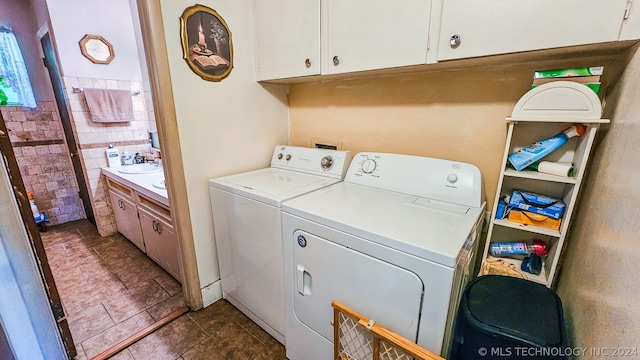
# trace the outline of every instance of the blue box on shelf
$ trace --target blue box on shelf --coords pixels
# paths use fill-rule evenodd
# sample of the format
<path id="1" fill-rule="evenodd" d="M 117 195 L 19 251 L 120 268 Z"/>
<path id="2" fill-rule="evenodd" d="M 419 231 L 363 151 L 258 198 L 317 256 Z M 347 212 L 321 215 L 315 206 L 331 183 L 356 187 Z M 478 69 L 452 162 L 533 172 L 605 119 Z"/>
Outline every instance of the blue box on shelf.
<path id="1" fill-rule="evenodd" d="M 565 209 L 565 205 L 563 201 L 559 199 L 555 199 L 550 197 L 520 190 L 514 190 L 510 199 L 509 206 L 515 209 L 519 209 L 538 214 L 547 216 L 554 219 L 558 219 L 562 217 Z"/>

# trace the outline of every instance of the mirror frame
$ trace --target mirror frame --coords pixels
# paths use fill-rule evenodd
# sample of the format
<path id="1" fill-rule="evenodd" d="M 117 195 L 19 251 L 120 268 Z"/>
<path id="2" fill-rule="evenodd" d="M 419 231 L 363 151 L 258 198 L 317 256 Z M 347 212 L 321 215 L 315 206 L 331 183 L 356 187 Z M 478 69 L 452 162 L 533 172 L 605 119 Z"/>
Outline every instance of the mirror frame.
<path id="1" fill-rule="evenodd" d="M 86 34 L 79 42 L 80 49 L 83 56 L 84 56 L 92 62 L 96 64 L 109 64 L 115 57 L 113 46 L 103 37 L 99 35 Z M 96 55 L 90 47 L 89 49 L 88 43 L 92 40 L 96 40 L 100 42 L 106 46 L 108 53 L 107 59 L 102 60 L 101 58 L 97 58 Z"/>

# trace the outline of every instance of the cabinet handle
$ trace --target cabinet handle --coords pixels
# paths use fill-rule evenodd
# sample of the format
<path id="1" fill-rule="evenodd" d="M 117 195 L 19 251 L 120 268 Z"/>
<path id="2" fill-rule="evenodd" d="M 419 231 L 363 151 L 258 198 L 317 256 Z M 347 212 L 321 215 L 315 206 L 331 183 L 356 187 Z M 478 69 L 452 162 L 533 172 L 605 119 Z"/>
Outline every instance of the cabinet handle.
<path id="1" fill-rule="evenodd" d="M 339 56 L 334 56 L 333 59 L 333 64 L 334 66 L 338 66 L 340 62 L 340 61 L 338 57 Z"/>
<path id="2" fill-rule="evenodd" d="M 455 34 L 451 36 L 450 41 L 450 47 L 455 49 L 456 48 L 460 46 L 461 40 L 460 36 L 457 34 Z"/>
<path id="3" fill-rule="evenodd" d="M 311 66 L 311 62 L 309 58 L 308 58 L 305 60 L 305 64 L 306 68 L 310 68 Z"/>
<path id="4" fill-rule="evenodd" d="M 125 210 L 124 206 L 124 202 L 120 199 L 118 199 L 118 206 L 121 210 Z"/>
<path id="5" fill-rule="evenodd" d="M 161 224 L 162 223 L 156 222 L 154 219 L 152 222 L 152 228 L 157 234 L 161 234 L 162 231 Z"/>

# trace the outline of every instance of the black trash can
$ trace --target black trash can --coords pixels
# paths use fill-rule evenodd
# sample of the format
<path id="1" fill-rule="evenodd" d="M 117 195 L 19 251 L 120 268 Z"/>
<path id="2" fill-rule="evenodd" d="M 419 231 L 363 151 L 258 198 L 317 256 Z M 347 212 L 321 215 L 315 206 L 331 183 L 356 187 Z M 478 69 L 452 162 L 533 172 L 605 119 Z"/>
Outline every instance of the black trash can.
<path id="1" fill-rule="evenodd" d="M 487 275 L 476 278 L 468 284 L 462 296 L 456 323 L 456 349 L 452 353 L 452 358 L 461 359 L 567 359 L 570 352 L 568 344 L 561 301 L 555 292 L 540 284 L 518 278 L 495 275 Z"/>

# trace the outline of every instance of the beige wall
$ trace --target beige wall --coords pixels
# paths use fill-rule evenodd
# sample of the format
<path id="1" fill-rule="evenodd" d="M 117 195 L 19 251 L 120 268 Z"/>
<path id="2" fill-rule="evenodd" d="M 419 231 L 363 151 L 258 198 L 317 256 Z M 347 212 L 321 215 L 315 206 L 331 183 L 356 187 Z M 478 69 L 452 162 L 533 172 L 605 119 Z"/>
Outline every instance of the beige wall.
<path id="1" fill-rule="evenodd" d="M 607 101 L 606 116 L 611 118 L 611 124 L 600 133 L 600 144 L 592 159 L 581 202 L 578 207 L 568 247 L 565 252 L 565 266 L 561 274 L 558 289 L 562 299 L 568 324 L 574 339 L 574 345 L 587 348 L 586 357 L 591 357 L 592 351 L 597 348 L 637 348 L 640 335 L 640 309 L 636 303 L 640 295 L 640 273 L 638 269 L 640 224 L 638 220 L 640 199 L 640 154 L 637 150 L 640 143 L 640 105 L 637 85 L 640 81 L 640 52 L 636 52 Z"/>
<path id="2" fill-rule="evenodd" d="M 491 210 L 497 185 L 506 137 L 507 124 L 504 117 L 510 116 L 515 103 L 530 88 L 532 75 L 535 70 L 577 66 L 575 61 L 557 61 L 553 62 L 442 71 L 361 79 L 342 80 L 292 85 L 289 96 L 292 145 L 313 146 L 312 139 L 319 138 L 325 141 L 342 145 L 343 149 L 354 151 L 374 151 L 399 153 L 440 158 L 471 163 L 479 167 L 484 177 L 487 209 Z M 582 59 L 584 66 L 605 65 L 605 71 L 615 76 L 617 67 L 612 65 L 614 58 L 596 58 L 592 60 Z"/>

